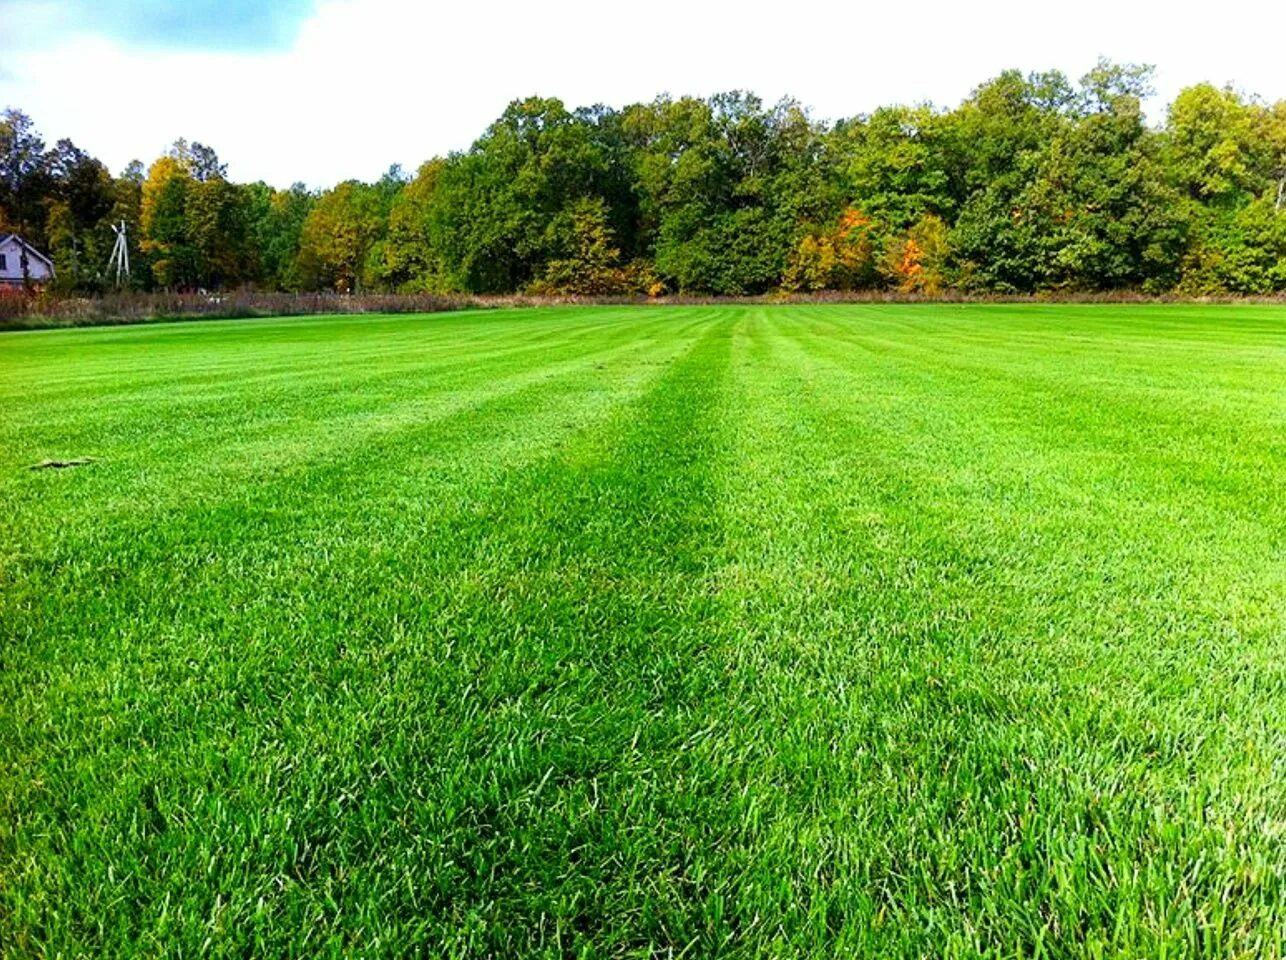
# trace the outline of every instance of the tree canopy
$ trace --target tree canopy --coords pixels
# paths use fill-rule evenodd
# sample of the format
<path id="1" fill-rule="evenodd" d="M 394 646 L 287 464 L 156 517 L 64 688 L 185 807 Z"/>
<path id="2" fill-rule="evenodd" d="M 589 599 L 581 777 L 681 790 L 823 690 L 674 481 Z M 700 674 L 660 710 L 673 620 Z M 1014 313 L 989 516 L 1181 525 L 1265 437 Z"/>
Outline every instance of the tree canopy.
<path id="1" fill-rule="evenodd" d="M 945 289 L 1002 293 L 1133 290 L 1190 294 L 1286 291 L 1286 104 L 1204 84 L 1181 91 L 1158 126 L 1146 123 L 1141 103 L 1150 93 L 1150 68 L 1102 61 L 1076 83 L 1059 73 L 1000 73 L 952 109 L 899 104 L 826 124 L 791 99 L 770 105 L 742 90 L 702 98 L 662 96 L 647 104 L 570 109 L 557 99 L 534 97 L 513 101 L 467 150 L 426 161 L 412 178 L 395 167 L 375 183 L 348 181 L 323 191 L 232 183 L 214 148 L 182 139 L 145 169 L 136 162 L 118 178 L 68 139 L 48 149 L 28 115 L 11 108 L 0 117 L 0 229 L 20 232 L 54 257 L 62 289 L 101 289 L 115 221 L 131 226 L 136 286 L 184 289 L 254 286 L 272 290 L 755 294 L 773 290 L 892 289 L 932 294 Z"/>

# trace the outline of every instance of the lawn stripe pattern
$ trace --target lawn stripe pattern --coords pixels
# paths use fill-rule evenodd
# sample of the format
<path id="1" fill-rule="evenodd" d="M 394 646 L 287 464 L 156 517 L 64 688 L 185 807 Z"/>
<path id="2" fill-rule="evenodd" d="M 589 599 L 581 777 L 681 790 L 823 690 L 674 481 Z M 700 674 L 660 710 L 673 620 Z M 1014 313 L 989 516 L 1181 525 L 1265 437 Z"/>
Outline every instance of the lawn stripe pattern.
<path id="1" fill-rule="evenodd" d="M 0 955 L 668 956 L 1282 956 L 1286 919 L 1286 314 L 1273 307 L 867 306 L 538 309 L 419 317 L 239 321 L 5 335 L 0 349 Z M 94 457 L 67 470 L 28 470 L 42 459 Z"/>

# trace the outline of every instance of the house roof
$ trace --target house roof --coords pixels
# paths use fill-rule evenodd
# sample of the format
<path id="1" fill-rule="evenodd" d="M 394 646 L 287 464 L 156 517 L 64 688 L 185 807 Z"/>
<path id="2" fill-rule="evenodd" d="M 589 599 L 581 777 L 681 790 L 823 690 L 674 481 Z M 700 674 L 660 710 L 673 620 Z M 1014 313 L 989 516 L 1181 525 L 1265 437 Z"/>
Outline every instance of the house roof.
<path id="1" fill-rule="evenodd" d="M 0 247 L 11 240 L 26 250 L 29 256 L 33 256 L 43 262 L 52 270 L 54 265 L 51 259 L 28 243 L 18 235 L 13 233 L 0 236 Z"/>

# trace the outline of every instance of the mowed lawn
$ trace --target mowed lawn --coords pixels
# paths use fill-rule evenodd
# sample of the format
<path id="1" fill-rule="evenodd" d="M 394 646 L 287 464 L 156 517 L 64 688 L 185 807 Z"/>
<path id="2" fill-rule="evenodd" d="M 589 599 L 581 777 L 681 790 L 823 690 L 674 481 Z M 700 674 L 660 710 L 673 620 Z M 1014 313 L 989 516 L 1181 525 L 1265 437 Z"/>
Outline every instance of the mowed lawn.
<path id="1" fill-rule="evenodd" d="M 1266 306 L 885 306 L 537 309 L 428 316 L 237 321 L 0 335 L 0 956 L 851 957 L 1281 957 L 1286 941 L 1286 308 Z M 95 458 L 68 469 L 29 470 L 45 458 Z"/>

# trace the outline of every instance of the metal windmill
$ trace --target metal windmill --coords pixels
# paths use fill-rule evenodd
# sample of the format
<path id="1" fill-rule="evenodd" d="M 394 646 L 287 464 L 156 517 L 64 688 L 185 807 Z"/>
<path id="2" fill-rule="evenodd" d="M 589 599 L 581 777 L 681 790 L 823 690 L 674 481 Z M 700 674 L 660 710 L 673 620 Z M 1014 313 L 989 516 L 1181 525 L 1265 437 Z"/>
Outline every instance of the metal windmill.
<path id="1" fill-rule="evenodd" d="M 116 236 L 115 243 L 107 265 L 109 273 L 115 266 L 115 279 L 118 287 L 129 281 L 131 272 L 130 267 L 127 237 L 127 223 L 122 219 L 119 224 L 113 224 L 112 228 Z"/>

